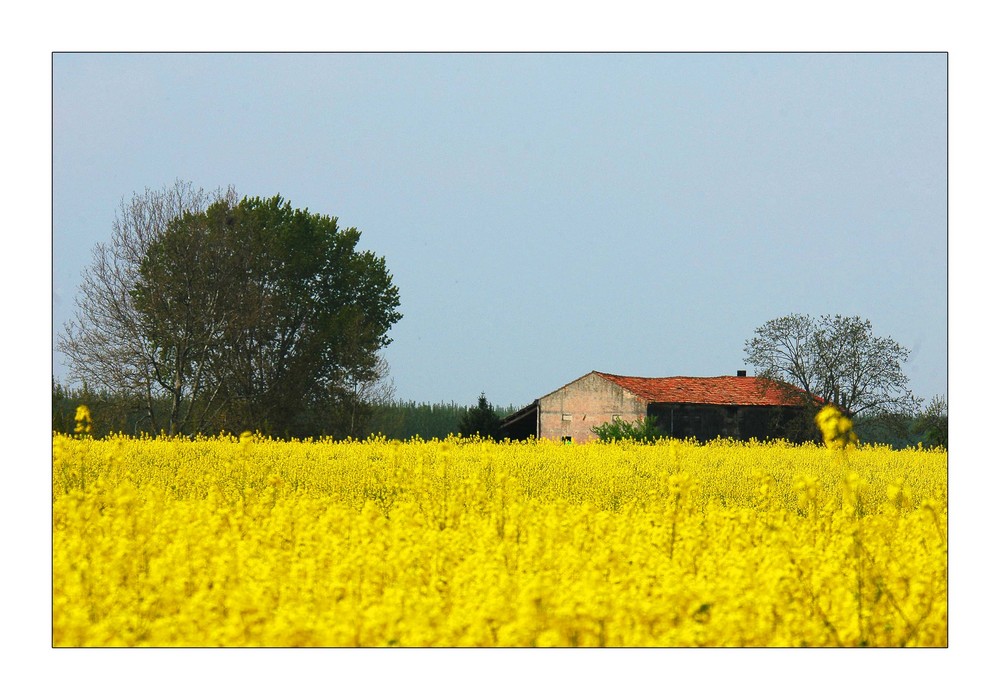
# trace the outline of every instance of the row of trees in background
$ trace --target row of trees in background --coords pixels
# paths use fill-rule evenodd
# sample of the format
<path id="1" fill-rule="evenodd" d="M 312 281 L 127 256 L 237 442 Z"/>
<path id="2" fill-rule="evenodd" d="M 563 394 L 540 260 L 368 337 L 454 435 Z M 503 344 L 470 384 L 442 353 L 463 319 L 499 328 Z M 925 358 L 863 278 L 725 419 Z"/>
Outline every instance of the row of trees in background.
<path id="1" fill-rule="evenodd" d="M 948 409 L 946 400 L 941 396 L 933 396 L 926 406 L 911 414 L 887 413 L 856 417 L 854 421 L 854 430 L 862 443 L 886 444 L 899 448 L 920 444 L 926 447 L 948 447 Z"/>
<path id="2" fill-rule="evenodd" d="M 469 406 L 451 402 L 423 403 L 382 398 L 363 404 L 364 410 L 356 413 L 352 429 L 345 423 L 341 432 L 333 437 L 362 439 L 374 435 L 381 435 L 388 439 L 406 440 L 418 437 L 426 439 L 443 439 L 451 435 L 474 436 L 498 439 L 503 437 L 502 433 L 487 430 L 490 425 L 499 426 L 500 420 L 520 407 L 514 405 L 495 408 L 487 401 L 488 410 L 484 413 L 480 404 Z M 93 421 L 92 435 L 98 438 L 113 434 L 139 435 L 152 434 L 146 429 L 145 408 L 139 400 L 127 396 L 95 391 L 88 388 L 66 388 L 53 379 L 52 390 L 52 427 L 55 432 L 73 434 L 76 408 L 81 404 L 89 406 Z M 158 410 L 167 411 L 167 399 L 161 399 L 162 406 Z"/>
<path id="3" fill-rule="evenodd" d="M 496 408 L 481 395 L 476 405 L 466 406 L 454 402 L 422 403 L 394 400 L 377 401 L 366 405 L 366 410 L 355 424 L 355 430 L 341 435 L 361 439 L 373 435 L 380 435 L 390 439 L 405 440 L 415 438 L 442 439 L 450 435 L 478 436 L 501 440 L 504 436 L 498 427 L 502 419 L 520 408 L 514 405 Z M 81 389 L 68 389 L 53 381 L 53 431 L 73 434 L 76 407 L 81 404 L 89 405 L 93 418 L 93 436 L 98 437 L 120 433 L 135 435 L 147 433 L 143 426 L 143 408 L 123 397 Z M 934 397 L 926 407 L 913 414 L 890 414 L 855 418 L 855 431 L 861 442 L 883 444 L 899 448 L 918 445 L 947 447 L 947 405 L 942 397 Z M 594 429 L 598 438 L 605 441 L 634 440 L 640 442 L 653 442 L 664 437 L 650 419 L 629 423 L 619 419 Z"/>
<path id="4" fill-rule="evenodd" d="M 383 258 L 357 248 L 362 233 L 354 228 L 341 229 L 336 218 L 295 209 L 280 197 L 239 199 L 232 189 L 210 194 L 179 181 L 172 187 L 123 200 L 113 225 L 111 243 L 96 246 L 92 264 L 83 273 L 75 315 L 58 338 L 57 347 L 67 356 L 74 384 L 116 406 L 115 420 L 129 424 L 129 432 L 188 434 L 257 430 L 277 436 L 350 435 L 360 433 L 373 405 L 391 398 L 388 369 L 379 352 L 391 342 L 387 332 L 399 319 L 399 294 Z"/>

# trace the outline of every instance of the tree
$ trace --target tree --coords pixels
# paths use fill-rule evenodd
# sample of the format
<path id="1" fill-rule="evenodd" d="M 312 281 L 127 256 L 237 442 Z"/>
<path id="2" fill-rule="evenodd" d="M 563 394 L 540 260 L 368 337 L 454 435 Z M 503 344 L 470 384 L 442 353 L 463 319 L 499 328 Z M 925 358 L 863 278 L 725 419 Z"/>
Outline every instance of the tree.
<path id="1" fill-rule="evenodd" d="M 333 431 L 331 416 L 358 385 L 379 381 L 385 370 L 379 366 L 379 352 L 391 342 L 387 332 L 402 315 L 396 311 L 400 298 L 382 257 L 356 249 L 362 233 L 355 228 L 340 229 L 336 218 L 294 209 L 278 195 L 269 199 L 245 198 L 236 205 L 220 200 L 202 213 L 185 216 L 148 250 L 133 294 L 144 323 L 143 330 L 169 352 L 172 368 L 187 375 L 189 383 L 218 398 L 224 408 L 220 422 L 233 431 L 250 428 L 288 437 Z M 164 301 L 155 307 L 144 300 L 158 296 Z"/>
<path id="2" fill-rule="evenodd" d="M 481 393 L 477 406 L 469 409 L 459 422 L 459 434 L 468 437 L 477 435 L 481 437 L 495 440 L 501 438 L 501 419 L 486 398 L 485 393 Z"/>
<path id="3" fill-rule="evenodd" d="M 395 389 L 394 384 L 389 375 L 389 366 L 384 357 L 379 357 L 372 371 L 359 376 L 354 374 L 348 378 L 341 390 L 341 400 L 337 403 L 332 416 L 333 434 L 338 437 L 364 438 L 372 434 L 380 416 L 393 399 Z"/>
<path id="4" fill-rule="evenodd" d="M 336 218 L 294 209 L 280 197 L 239 199 L 230 191 L 206 206 L 203 197 L 194 205 L 173 208 L 171 218 L 157 218 L 154 224 L 127 228 L 140 232 L 108 251 L 99 250 L 96 278 L 102 297 L 83 296 L 86 310 L 64 344 L 76 354 L 70 359 L 82 373 L 94 374 L 90 366 L 128 365 L 129 375 L 97 373 L 111 389 L 145 394 L 154 431 L 195 433 L 210 430 L 255 430 L 288 437 L 333 433 L 346 396 L 358 397 L 360 388 L 385 380 L 387 371 L 378 354 L 389 343 L 388 330 L 399 318 L 399 297 L 383 258 L 356 249 L 361 233 L 355 228 L 340 229 Z M 106 317 L 110 307 L 118 308 L 111 323 L 94 323 Z M 166 414 L 153 408 L 166 396 Z M 128 274 L 106 274 L 106 270 L 121 268 Z M 160 204 L 163 196 L 145 199 Z M 88 340 L 101 340 L 88 349 Z"/>
<path id="5" fill-rule="evenodd" d="M 53 432 L 66 434 L 72 431 L 72 415 L 69 400 L 70 395 L 66 388 L 61 385 L 53 375 L 52 380 L 52 426 Z"/>
<path id="6" fill-rule="evenodd" d="M 197 407 L 201 387 L 188 383 L 185 375 L 178 386 L 176 373 L 169 371 L 176 358 L 157 345 L 158 338 L 147 333 L 148 318 L 141 316 L 131 293 L 137 284 L 141 265 L 151 247 L 162 238 L 170 225 L 187 214 L 203 212 L 212 201 L 236 202 L 238 196 L 232 188 L 210 194 L 180 180 L 158 191 L 148 189 L 127 201 L 122 199 L 113 222 L 110 243 L 96 245 L 90 265 L 84 269 L 76 301 L 76 313 L 59 335 L 56 346 L 68 359 L 71 382 L 82 383 L 99 392 L 129 397 L 145 413 L 144 428 L 155 434 L 164 429 L 174 433 L 186 426 L 190 418 L 181 409 Z M 164 392 L 177 398 L 177 406 L 164 417 L 158 407 Z M 154 295 L 145 299 L 150 306 L 159 303 Z"/>
<path id="7" fill-rule="evenodd" d="M 755 330 L 755 336 L 745 342 L 745 361 L 754 367 L 758 376 L 782 382 L 791 387 L 794 394 L 800 397 L 804 405 L 814 408 L 821 403 L 833 403 L 849 417 L 889 413 L 912 413 L 920 403 L 907 388 L 908 379 L 901 369 L 910 352 L 891 338 L 875 336 L 870 321 L 857 316 L 825 315 L 816 320 L 808 315 L 792 314 L 769 321 Z"/>
<path id="8" fill-rule="evenodd" d="M 921 442 L 927 447 L 939 446 L 947 448 L 948 444 L 948 408 L 946 400 L 941 395 L 936 395 L 931 400 L 926 408 L 918 414 L 914 426 L 914 430 L 921 438 Z"/>
<path id="9" fill-rule="evenodd" d="M 222 405 L 222 382 L 212 380 L 224 342 L 225 330 L 240 317 L 237 271 L 230 263 L 229 242 L 210 227 L 204 225 L 205 214 L 189 212 L 170 222 L 164 234 L 150 244 L 140 265 L 138 277 L 130 293 L 139 316 L 139 329 L 152 351 L 149 367 L 157 386 L 169 398 L 169 409 L 166 421 L 168 434 L 174 434 L 188 428 L 197 431 L 205 428 Z"/>

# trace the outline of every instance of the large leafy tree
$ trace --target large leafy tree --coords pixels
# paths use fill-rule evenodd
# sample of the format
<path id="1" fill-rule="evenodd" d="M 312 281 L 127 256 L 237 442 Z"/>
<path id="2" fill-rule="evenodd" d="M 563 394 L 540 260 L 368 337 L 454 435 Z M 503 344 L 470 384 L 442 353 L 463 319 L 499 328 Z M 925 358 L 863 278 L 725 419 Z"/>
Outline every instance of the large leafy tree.
<path id="1" fill-rule="evenodd" d="M 807 315 L 792 314 L 769 321 L 755 331 L 754 336 L 745 343 L 745 360 L 756 369 L 758 376 L 780 381 L 796 388 L 795 393 L 808 403 L 834 403 L 849 416 L 901 413 L 912 413 L 920 404 L 907 387 L 908 380 L 902 368 L 910 352 L 892 338 L 876 336 L 870 321 L 857 316 L 823 315 L 817 319 Z"/>
<path id="2" fill-rule="evenodd" d="M 224 404 L 223 384 L 218 377 L 219 363 L 225 351 L 225 333 L 240 316 L 240 270 L 232 264 L 232 252 L 228 241 L 213 227 L 206 224 L 208 217 L 217 215 L 219 205 L 212 205 L 209 213 L 187 213 L 169 223 L 164 234 L 150 244 L 140 265 L 139 273 L 130 293 L 139 318 L 139 330 L 153 352 L 149 367 L 157 385 L 169 400 L 165 420 L 167 432 L 171 434 L 189 429 L 195 432 L 209 426 Z"/>
<path id="3" fill-rule="evenodd" d="M 192 381 L 190 372 L 176 373 L 177 353 L 161 346 L 162 334 L 150 332 L 149 318 L 140 314 L 131 291 L 136 287 L 143 262 L 150 248 L 159 242 L 171 226 L 188 214 L 203 213 L 212 202 L 236 202 L 239 198 L 232 188 L 211 193 L 193 187 L 191 183 L 179 181 L 158 191 L 149 189 L 121 201 L 113 222 L 110 242 L 96 245 L 90 266 L 84 269 L 76 301 L 76 312 L 57 338 L 57 347 L 67 358 L 70 369 L 69 381 L 101 393 L 123 397 L 144 415 L 133 427 L 153 432 L 182 430 L 195 421 L 191 411 L 202 404 L 202 385 Z M 161 287 L 150 291 L 145 300 L 150 307 L 163 306 L 162 293 L 171 291 Z M 194 350 L 181 348 L 183 362 L 195 362 Z M 161 398 L 166 395 L 172 397 L 170 410 L 161 410 Z"/>
<path id="4" fill-rule="evenodd" d="M 212 415 L 212 426 L 233 430 L 254 429 L 281 435 L 350 432 L 331 423 L 338 406 L 354 397 L 357 387 L 385 376 L 379 353 L 390 341 L 388 330 L 399 318 L 399 295 L 382 257 L 356 249 L 362 233 L 354 228 L 340 229 L 336 218 L 294 209 L 278 195 L 269 199 L 245 198 L 237 204 L 224 200 L 175 221 L 147 252 L 131 294 L 142 321 L 143 332 L 160 351 L 160 357 L 171 376 L 160 385 L 189 387 L 203 398 L 200 415 Z"/>
<path id="5" fill-rule="evenodd" d="M 141 405 L 145 417 L 135 428 L 171 434 L 253 429 L 281 435 L 350 434 L 364 429 L 365 402 L 386 387 L 387 369 L 380 352 L 390 341 L 388 331 L 399 318 L 399 297 L 383 258 L 358 249 L 360 230 L 339 228 L 337 219 L 294 209 L 280 197 L 239 199 L 233 190 L 208 194 L 179 181 L 173 187 L 124 199 L 114 223 L 112 242 L 95 248 L 93 264 L 84 271 L 75 317 L 59 336 L 58 346 L 68 357 L 72 380 Z"/>

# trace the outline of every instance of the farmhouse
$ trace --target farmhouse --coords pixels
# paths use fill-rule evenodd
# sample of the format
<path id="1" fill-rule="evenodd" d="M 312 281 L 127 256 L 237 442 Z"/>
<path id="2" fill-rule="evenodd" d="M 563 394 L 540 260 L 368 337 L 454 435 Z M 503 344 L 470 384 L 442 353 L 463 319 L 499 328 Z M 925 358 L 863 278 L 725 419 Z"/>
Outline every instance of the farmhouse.
<path id="1" fill-rule="evenodd" d="M 592 429 L 617 418 L 630 423 L 651 416 L 660 431 L 669 436 L 703 441 L 721 437 L 740 439 L 792 438 L 794 424 L 799 426 L 802 415 L 800 393 L 792 386 L 747 375 L 741 370 L 736 376 L 651 378 L 624 376 L 593 371 L 543 396 L 506 418 L 502 425 L 511 439 L 527 439 L 532 437 L 581 443 L 596 439 Z"/>

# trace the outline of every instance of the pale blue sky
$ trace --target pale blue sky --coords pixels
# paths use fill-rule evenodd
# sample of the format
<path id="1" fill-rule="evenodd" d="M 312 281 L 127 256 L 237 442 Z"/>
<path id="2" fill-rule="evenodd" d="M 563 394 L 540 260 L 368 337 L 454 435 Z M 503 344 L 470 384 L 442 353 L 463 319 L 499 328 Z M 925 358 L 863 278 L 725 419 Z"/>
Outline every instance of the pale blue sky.
<path id="1" fill-rule="evenodd" d="M 71 313 L 79 275 L 96 243 L 107 240 L 119 199 L 182 179 L 209 190 L 233 184 L 242 195 L 284 195 L 294 206 L 339 217 L 341 224 L 362 229 L 361 246 L 384 256 L 400 290 L 402 319 L 389 334 L 395 339 L 387 352 L 398 399 L 473 403 L 482 390 L 496 404 L 524 404 L 591 370 L 650 376 L 730 374 L 743 367 L 743 342 L 765 321 L 790 312 L 859 314 L 913 351 L 905 369 L 917 396 L 944 394 L 947 387 L 947 56 L 943 53 L 781 54 L 62 54 L 53 57 L 53 330 L 58 331 Z M 65 376 L 61 355 L 53 353 L 54 373 Z"/>

